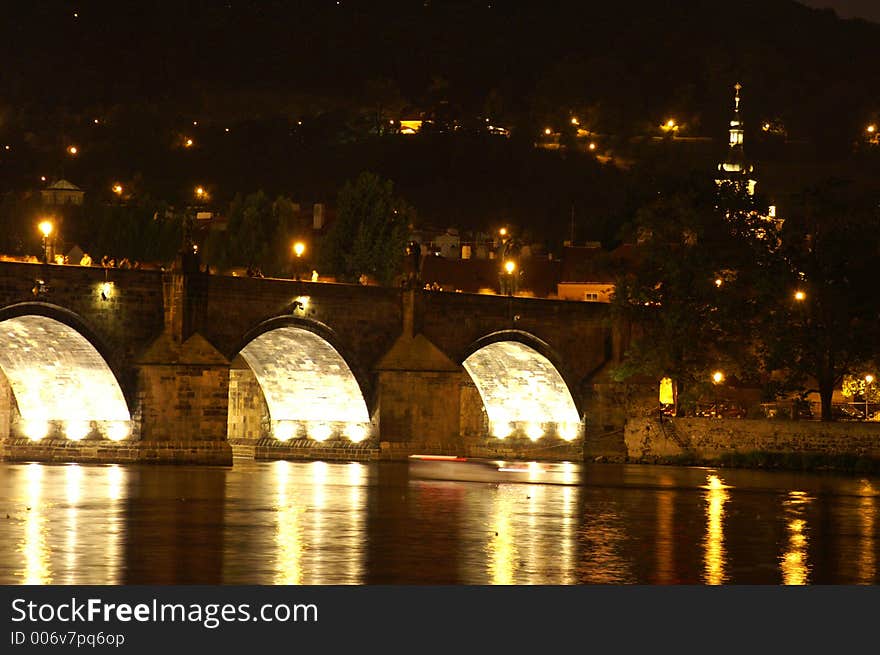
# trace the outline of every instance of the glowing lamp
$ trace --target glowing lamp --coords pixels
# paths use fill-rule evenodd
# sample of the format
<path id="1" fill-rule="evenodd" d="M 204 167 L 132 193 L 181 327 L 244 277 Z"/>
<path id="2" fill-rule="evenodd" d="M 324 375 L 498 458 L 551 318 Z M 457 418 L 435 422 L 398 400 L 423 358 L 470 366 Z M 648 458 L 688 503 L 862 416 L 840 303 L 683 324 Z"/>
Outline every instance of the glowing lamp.
<path id="1" fill-rule="evenodd" d="M 117 196 L 122 194 L 123 190 L 123 188 L 121 184 L 117 183 L 112 186 L 112 190 L 114 194 L 118 195 Z"/>
<path id="2" fill-rule="evenodd" d="M 871 124 L 867 126 L 866 131 L 871 134 L 875 133 L 877 131 L 877 127 L 875 124 Z"/>
<path id="3" fill-rule="evenodd" d="M 492 435 L 496 438 L 500 439 L 504 439 L 509 436 L 513 433 L 513 425 L 508 422 L 498 422 L 492 424 Z"/>
<path id="4" fill-rule="evenodd" d="M 560 437 L 565 441 L 572 441 L 577 437 L 578 431 L 578 425 L 570 423 L 560 423 L 557 430 Z"/>
<path id="5" fill-rule="evenodd" d="M 275 438 L 279 441 L 287 441 L 295 435 L 296 431 L 296 423 L 292 421 L 277 421 L 273 432 Z"/>
<path id="6" fill-rule="evenodd" d="M 90 425 L 88 421 L 69 421 L 65 423 L 64 431 L 67 438 L 73 441 L 78 441 L 84 438 L 90 431 Z"/>
<path id="7" fill-rule="evenodd" d="M 725 377 L 722 371 L 717 371 L 712 374 L 712 379 L 715 384 L 719 384 L 724 381 Z"/>
<path id="8" fill-rule="evenodd" d="M 114 421 L 108 423 L 105 428 L 105 433 L 108 438 L 113 441 L 120 441 L 126 438 L 130 432 L 130 428 L 127 421 Z"/>
<path id="9" fill-rule="evenodd" d="M 797 301 L 801 301 L 805 300 L 806 296 L 805 292 L 801 290 L 797 290 L 794 294 L 794 299 Z"/>
<path id="10" fill-rule="evenodd" d="M 544 133 L 547 137 L 548 136 L 552 134 L 552 132 L 551 128 L 548 127 L 544 129 Z"/>
<path id="11" fill-rule="evenodd" d="M 366 438 L 367 434 L 366 426 L 358 423 L 348 423 L 345 428 L 345 436 L 354 443 L 358 443 L 362 441 Z"/>
<path id="12" fill-rule="evenodd" d="M 51 221 L 45 220 L 39 223 L 38 227 L 43 236 L 47 238 L 49 237 L 53 230 L 53 225 Z"/>
<path id="13" fill-rule="evenodd" d="M 874 376 L 870 374 L 869 374 L 864 377 L 866 383 L 869 384 L 873 383 L 874 379 Z"/>
<path id="14" fill-rule="evenodd" d="M 78 153 L 78 147 L 74 145 L 72 145 L 67 148 L 68 155 L 69 154 L 72 156 L 76 156 Z"/>
<path id="15" fill-rule="evenodd" d="M 536 423 L 531 423 L 526 426 L 526 435 L 534 442 L 541 438 L 544 434 L 544 429 L 540 424 Z"/>
<path id="16" fill-rule="evenodd" d="M 325 441 L 332 435 L 332 427 L 325 423 L 318 423 L 309 426 L 308 431 L 310 438 L 316 441 L 321 442 Z"/>
<path id="17" fill-rule="evenodd" d="M 23 434 L 32 441 L 38 441 L 46 437 L 49 431 L 49 425 L 47 421 L 39 420 L 29 420 L 24 422 L 22 429 Z"/>
<path id="18" fill-rule="evenodd" d="M 293 246 L 293 251 L 297 257 L 301 257 L 305 250 L 305 245 L 302 241 L 297 241 Z"/>
<path id="19" fill-rule="evenodd" d="M 516 269 L 516 265 L 514 261 L 510 260 L 509 260 L 505 262 L 504 267 L 505 271 L 509 274 L 513 274 Z"/>

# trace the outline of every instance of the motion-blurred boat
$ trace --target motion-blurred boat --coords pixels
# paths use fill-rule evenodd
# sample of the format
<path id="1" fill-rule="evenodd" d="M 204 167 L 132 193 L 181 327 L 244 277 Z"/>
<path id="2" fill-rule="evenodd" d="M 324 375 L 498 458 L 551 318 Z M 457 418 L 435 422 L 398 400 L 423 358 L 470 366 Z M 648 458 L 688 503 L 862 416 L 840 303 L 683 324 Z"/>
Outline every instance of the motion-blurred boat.
<path id="1" fill-rule="evenodd" d="M 569 462 L 536 462 L 495 460 L 480 458 L 471 458 L 443 455 L 411 455 L 409 459 L 410 477 L 420 479 L 504 483 L 513 482 L 537 484 L 554 484 L 575 485 L 580 483 L 580 469 L 576 464 Z"/>

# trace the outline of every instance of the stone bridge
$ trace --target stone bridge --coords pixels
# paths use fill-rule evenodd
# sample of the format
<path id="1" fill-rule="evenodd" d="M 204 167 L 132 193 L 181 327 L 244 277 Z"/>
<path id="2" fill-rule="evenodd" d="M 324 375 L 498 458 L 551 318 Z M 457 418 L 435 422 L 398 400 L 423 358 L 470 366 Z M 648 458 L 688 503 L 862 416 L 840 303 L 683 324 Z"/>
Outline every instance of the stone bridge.
<path id="1" fill-rule="evenodd" d="M 607 369 L 621 354 L 621 331 L 612 328 L 607 305 L 589 303 L 284 280 L 206 275 L 194 257 L 181 260 L 169 271 L 127 270 L 0 261 L 0 459 L 57 461 L 161 461 L 230 464 L 233 454 L 263 458 L 399 458 L 416 452 L 482 456 L 580 459 L 591 447 L 590 436 L 622 427 L 622 418 L 608 399 Z"/>

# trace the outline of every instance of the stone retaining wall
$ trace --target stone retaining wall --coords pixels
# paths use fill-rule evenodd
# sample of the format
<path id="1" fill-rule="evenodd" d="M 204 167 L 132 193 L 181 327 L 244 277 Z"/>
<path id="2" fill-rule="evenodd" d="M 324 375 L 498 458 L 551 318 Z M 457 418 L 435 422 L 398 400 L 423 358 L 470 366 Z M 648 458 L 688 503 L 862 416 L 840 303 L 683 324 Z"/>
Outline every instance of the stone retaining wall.
<path id="1" fill-rule="evenodd" d="M 81 463 L 160 463 L 212 465 L 227 466 L 232 464 L 232 451 L 227 441 L 139 441 L 125 440 L 118 442 L 105 439 L 85 439 L 77 442 L 64 439 L 45 439 L 35 442 L 25 438 L 11 437 L 0 441 L 0 461 L 76 462 Z"/>
<path id="2" fill-rule="evenodd" d="M 727 455 L 760 452 L 787 454 L 812 454 L 828 456 L 854 456 L 880 460 L 880 423 L 831 422 L 766 420 L 668 419 L 661 423 L 654 418 L 628 420 L 623 434 L 629 460 L 649 462 L 679 456 L 690 456 L 696 459 L 713 460 Z"/>

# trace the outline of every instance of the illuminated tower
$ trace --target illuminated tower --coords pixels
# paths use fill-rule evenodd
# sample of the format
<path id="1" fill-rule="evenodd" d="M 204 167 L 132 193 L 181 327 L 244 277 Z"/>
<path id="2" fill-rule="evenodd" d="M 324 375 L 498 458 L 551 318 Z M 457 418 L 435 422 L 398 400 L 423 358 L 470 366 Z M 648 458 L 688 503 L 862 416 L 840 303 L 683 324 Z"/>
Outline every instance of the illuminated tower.
<path id="1" fill-rule="evenodd" d="M 740 190 L 746 190 L 749 195 L 754 195 L 756 183 L 754 165 L 746 160 L 743 145 L 743 123 L 740 116 L 740 92 L 741 86 L 738 82 L 735 86 L 734 111 L 729 130 L 729 146 L 726 158 L 718 167 L 718 177 L 715 181 L 720 185 L 726 182 L 731 183 Z"/>

